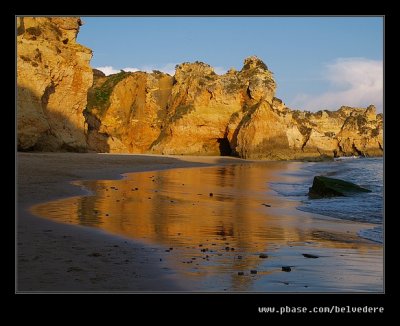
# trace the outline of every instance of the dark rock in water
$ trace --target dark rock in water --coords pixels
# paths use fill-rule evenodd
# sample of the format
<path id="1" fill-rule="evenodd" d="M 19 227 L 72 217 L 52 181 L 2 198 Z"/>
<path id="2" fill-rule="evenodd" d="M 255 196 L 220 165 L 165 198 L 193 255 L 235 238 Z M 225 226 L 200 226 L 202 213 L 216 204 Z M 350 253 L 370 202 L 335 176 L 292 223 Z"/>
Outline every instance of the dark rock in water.
<path id="1" fill-rule="evenodd" d="M 251 270 L 250 273 L 253 274 L 257 274 L 257 270 Z"/>
<path id="2" fill-rule="evenodd" d="M 244 275 L 244 272 L 238 272 L 238 275 Z"/>
<path id="3" fill-rule="evenodd" d="M 306 258 L 312 258 L 315 259 L 320 257 L 315 255 L 309 254 L 301 254 Z"/>
<path id="4" fill-rule="evenodd" d="M 260 254 L 259 257 L 260 258 L 268 258 L 268 255 L 264 254 Z"/>
<path id="5" fill-rule="evenodd" d="M 289 266 L 282 266 L 282 271 L 289 272 L 291 271 L 291 267 Z"/>
<path id="6" fill-rule="evenodd" d="M 353 183 L 341 180 L 322 176 L 315 176 L 314 178 L 312 187 L 309 188 L 309 192 L 308 194 L 311 199 L 315 199 L 329 197 L 350 195 L 354 193 L 367 192 L 372 192 L 369 190 L 361 187 Z"/>

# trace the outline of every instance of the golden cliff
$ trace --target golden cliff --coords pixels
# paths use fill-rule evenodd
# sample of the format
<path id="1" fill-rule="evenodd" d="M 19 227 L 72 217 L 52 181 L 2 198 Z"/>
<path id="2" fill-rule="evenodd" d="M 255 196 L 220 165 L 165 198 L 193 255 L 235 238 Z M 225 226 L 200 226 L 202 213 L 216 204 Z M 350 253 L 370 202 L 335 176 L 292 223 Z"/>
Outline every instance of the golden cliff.
<path id="1" fill-rule="evenodd" d="M 83 151 L 87 150 L 87 143 L 85 133 L 85 119 L 82 113 L 86 106 L 88 89 L 93 85 L 93 74 L 89 64 L 92 54 L 91 50 L 77 43 L 76 38 L 81 22 L 79 18 L 71 17 L 65 18 L 57 17 L 53 18 L 41 17 L 17 17 L 17 124 L 18 150 L 27 150 L 58 151 L 62 150 Z"/>
<path id="2" fill-rule="evenodd" d="M 91 149 L 100 152 L 117 152 L 204 155 L 236 155 L 243 158 L 280 160 L 285 159 L 302 159 L 354 155 L 378 156 L 383 154 L 383 114 L 377 114 L 374 105 L 365 109 L 342 107 L 337 111 L 321 111 L 313 113 L 288 109 L 281 100 L 275 97 L 276 85 L 272 74 L 264 63 L 255 56 L 245 59 L 243 68 L 239 72 L 232 69 L 223 75 L 217 75 L 209 65 L 200 62 L 180 64 L 177 68 L 174 76 L 155 71 L 151 73 L 138 72 L 132 73 L 124 72 L 106 77 L 99 71 L 94 72 L 95 83 L 88 93 L 88 105 L 85 114 L 88 125 L 87 141 Z"/>
<path id="3" fill-rule="evenodd" d="M 240 72 L 233 69 L 222 75 L 217 75 L 211 66 L 201 62 L 178 64 L 174 77 L 156 70 L 152 73 L 138 72 L 122 72 L 107 77 L 98 70 L 92 70 L 89 64 L 93 52 L 76 42 L 76 37 L 82 22 L 78 17 L 17 17 L 17 107 L 18 149 L 44 151 L 81 151 L 205 155 L 234 155 L 244 158 L 281 160 L 286 159 L 316 159 L 327 156 L 360 155 L 378 156 L 383 154 L 383 116 L 370 105 L 367 109 L 343 107 L 336 111 L 303 112 L 289 109 L 281 100 L 275 97 L 276 86 L 273 75 L 258 57 L 246 58 Z"/>

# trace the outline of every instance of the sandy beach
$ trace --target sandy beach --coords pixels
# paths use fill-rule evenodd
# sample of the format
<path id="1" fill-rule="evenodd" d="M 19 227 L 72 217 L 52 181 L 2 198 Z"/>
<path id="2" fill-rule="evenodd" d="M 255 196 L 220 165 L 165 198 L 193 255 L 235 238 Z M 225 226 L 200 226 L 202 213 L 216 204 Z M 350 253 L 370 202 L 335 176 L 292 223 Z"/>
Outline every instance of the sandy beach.
<path id="1" fill-rule="evenodd" d="M 123 173 L 153 171 L 194 167 L 228 166 L 234 163 L 248 164 L 252 162 L 228 157 L 165 156 L 102 154 L 53 153 L 18 153 L 18 207 L 16 223 L 17 273 L 16 292 L 47 291 L 161 291 L 204 291 L 207 285 L 193 282 L 190 277 L 182 277 L 187 272 L 179 267 L 182 262 L 174 262 L 163 249 L 170 242 L 147 243 L 129 238 L 128 233 L 121 232 L 111 225 L 107 231 L 97 228 L 59 223 L 32 215 L 29 210 L 32 206 L 58 199 L 87 195 L 88 191 L 70 182 L 89 180 L 120 180 Z M 243 276 L 234 275 L 232 283 L 238 291 L 287 291 L 334 291 L 340 288 L 344 291 L 359 280 L 363 282 L 356 290 L 361 291 L 371 291 L 365 284 L 376 284 L 383 267 L 382 246 L 357 237 L 357 231 L 369 225 L 317 216 L 295 210 L 290 206 L 272 210 L 270 224 L 271 235 L 276 237 L 276 248 L 269 253 L 269 266 L 256 275 L 243 275 L 252 280 L 252 285 L 245 284 Z M 339 273 L 334 277 L 330 277 L 335 266 L 350 266 L 355 270 L 356 280 Z M 274 207 L 283 207 L 283 200 L 268 194 L 267 201 Z M 299 273 L 275 273 L 284 265 L 292 265 Z M 274 162 L 274 173 L 287 166 L 287 162 Z M 303 252 L 314 254 L 328 259 L 304 259 Z M 261 265 L 252 261 L 246 268 L 252 266 L 262 269 Z M 238 253 L 229 253 L 234 260 Z M 371 266 L 370 271 L 365 271 L 365 266 Z M 226 290 L 222 285 L 221 291 Z"/>
<path id="2" fill-rule="evenodd" d="M 160 156 L 103 154 L 51 153 L 18 153 L 17 161 L 18 167 L 18 204 L 16 223 L 16 256 L 17 266 L 16 291 L 107 291 L 111 290 L 126 291 L 180 291 L 184 289 L 168 272 L 158 259 L 151 254 L 152 249 L 134 241 L 110 235 L 94 229 L 57 223 L 34 216 L 27 210 L 34 204 L 83 194 L 87 192 L 69 183 L 74 180 L 107 179 L 119 179 L 124 172 L 146 171 L 233 163 L 241 160 L 233 158 L 209 157 L 184 157 L 180 158 Z M 98 252 L 102 255 L 97 257 Z"/>

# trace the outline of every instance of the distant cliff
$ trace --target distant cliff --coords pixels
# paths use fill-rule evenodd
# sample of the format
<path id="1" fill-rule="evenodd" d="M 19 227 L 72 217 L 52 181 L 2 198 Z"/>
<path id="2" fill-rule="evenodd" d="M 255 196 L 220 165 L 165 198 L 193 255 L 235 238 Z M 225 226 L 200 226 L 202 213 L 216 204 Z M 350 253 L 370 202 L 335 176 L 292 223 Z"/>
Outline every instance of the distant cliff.
<path id="1" fill-rule="evenodd" d="M 378 156 L 383 154 L 383 118 L 371 105 L 367 109 L 343 107 L 336 111 L 303 112 L 289 109 L 281 100 L 275 97 L 276 84 L 273 75 L 258 57 L 245 58 L 243 68 L 239 71 L 232 69 L 223 75 L 217 75 L 211 66 L 201 62 L 178 64 L 174 77 L 156 70 L 152 73 L 138 72 L 122 72 L 107 77 L 100 71 L 91 69 L 89 64 L 92 54 L 91 50 L 77 43 L 76 37 L 82 22 L 78 17 L 17 17 L 17 120 L 18 150 L 57 151 L 80 151 L 206 155 L 233 155 L 245 158 L 280 160 L 289 159 L 316 159 L 335 156 L 354 155 Z"/>
<path id="2" fill-rule="evenodd" d="M 342 107 L 337 111 L 321 111 L 313 113 L 288 109 L 281 100 L 275 97 L 276 85 L 272 74 L 264 63 L 256 56 L 245 59 L 243 68 L 239 71 L 232 69 L 223 75 L 217 75 L 211 66 L 200 62 L 178 64 L 174 77 L 157 71 L 152 73 L 138 72 L 133 73 L 123 72 L 106 77 L 100 71 L 95 71 L 94 84 L 88 94 L 88 105 L 85 114 L 88 125 L 88 143 L 90 148 L 99 152 L 120 152 L 199 155 L 235 155 L 243 158 L 280 160 L 289 159 L 302 159 L 354 155 L 378 156 L 383 154 L 383 114 L 377 114 L 374 105 L 365 109 L 359 108 Z"/>
<path id="3" fill-rule="evenodd" d="M 77 43 L 76 38 L 81 22 L 79 18 L 71 17 L 65 18 L 57 17 L 53 18 L 39 17 L 17 17 L 17 128 L 18 150 L 58 151 L 62 150 L 77 151 L 87 151 L 85 118 L 82 113 L 86 106 L 88 89 L 93 85 L 93 73 L 89 63 L 92 56 L 91 50 Z"/>

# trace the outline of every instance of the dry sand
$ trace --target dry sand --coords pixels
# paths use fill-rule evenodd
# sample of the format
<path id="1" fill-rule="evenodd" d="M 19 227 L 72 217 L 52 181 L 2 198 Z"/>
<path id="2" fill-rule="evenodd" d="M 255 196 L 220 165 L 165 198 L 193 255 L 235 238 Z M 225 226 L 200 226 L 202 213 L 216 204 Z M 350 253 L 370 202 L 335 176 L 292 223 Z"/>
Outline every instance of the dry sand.
<path id="1" fill-rule="evenodd" d="M 16 292 L 33 291 L 182 291 L 186 288 L 182 281 L 178 281 L 163 263 L 151 252 L 156 249 L 131 240 L 110 235 L 98 230 L 79 226 L 67 225 L 36 217 L 29 213 L 29 207 L 38 203 L 66 197 L 84 194 L 83 190 L 69 183 L 75 180 L 100 179 L 119 179 L 122 173 L 221 164 L 228 164 L 244 161 L 233 158 L 211 157 L 181 157 L 137 155 L 61 153 L 18 153 L 17 162 L 18 166 L 17 183 L 18 183 L 16 228 L 17 232 L 16 242 L 16 273 Z"/>
<path id="2" fill-rule="evenodd" d="M 17 249 L 17 271 L 16 288 L 17 292 L 46 291 L 184 291 L 203 291 L 181 277 L 167 264 L 166 259 L 160 260 L 160 247 L 146 245 L 121 237 L 114 236 L 99 230 L 80 226 L 57 223 L 47 219 L 36 217 L 29 213 L 29 207 L 39 203 L 62 198 L 86 194 L 86 191 L 71 184 L 70 181 L 93 179 L 119 179 L 123 173 L 190 167 L 196 167 L 250 162 L 234 158 L 222 157 L 210 157 L 98 154 L 58 153 L 18 153 L 18 182 Z M 361 279 L 364 283 L 359 287 L 359 291 L 368 291 L 369 282 L 379 283 L 382 273 L 382 251 L 377 245 L 370 253 L 368 241 L 357 238 L 356 233 L 361 226 L 350 222 L 316 216 L 312 224 L 300 226 L 319 230 L 325 241 L 351 242 L 349 246 L 335 248 L 334 242 L 330 249 L 321 249 L 298 245 L 284 247 L 274 253 L 271 262 L 278 269 L 284 264 L 295 264 L 299 273 L 283 273 L 273 274 L 267 283 L 258 283 L 252 291 L 326 291 L 329 285 L 332 292 L 338 289 L 346 290 L 346 286 Z M 343 280 L 344 275 L 331 276 L 336 266 L 340 264 L 353 267 L 356 279 Z M 328 254 L 331 258 L 328 264 L 320 260 L 304 260 L 302 254 L 304 250 L 320 255 Z M 357 256 L 360 250 L 366 252 L 363 257 Z M 287 284 L 297 284 L 297 288 L 289 288 Z M 306 214 L 298 211 L 294 215 L 298 216 Z M 335 234 L 335 239 L 328 239 L 331 234 Z M 307 287 L 310 283 L 315 287 Z"/>

